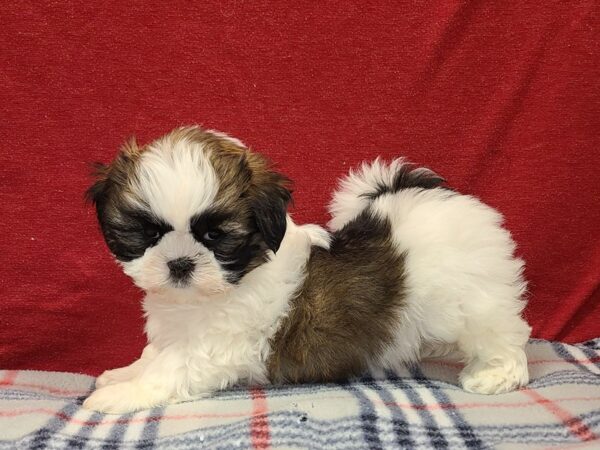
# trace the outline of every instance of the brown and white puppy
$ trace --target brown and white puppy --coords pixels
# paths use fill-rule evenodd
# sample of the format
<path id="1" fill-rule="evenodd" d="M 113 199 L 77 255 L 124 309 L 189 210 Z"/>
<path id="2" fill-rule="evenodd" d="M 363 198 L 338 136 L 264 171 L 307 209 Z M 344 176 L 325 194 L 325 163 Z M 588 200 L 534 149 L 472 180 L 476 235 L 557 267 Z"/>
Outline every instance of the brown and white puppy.
<path id="1" fill-rule="evenodd" d="M 129 366 L 105 372 L 97 381 L 97 389 L 84 403 L 85 408 L 112 413 L 121 413 L 204 395 L 237 383 L 319 382 L 345 379 L 375 368 L 393 368 L 417 360 L 425 347 L 454 346 L 464 354 L 466 365 L 459 378 L 465 390 L 489 394 L 509 391 L 527 383 L 528 375 L 524 346 L 531 330 L 521 317 L 524 287 L 522 261 L 513 257 L 514 245 L 509 233 L 501 227 L 502 215 L 471 196 L 460 195 L 441 186 L 443 179 L 427 169 L 416 169 L 400 160 L 365 164 L 342 181 L 331 205 L 332 219 L 328 231 L 314 225 L 298 226 L 285 212 L 291 197 L 287 178 L 273 171 L 266 159 L 229 136 L 195 127 L 180 128 L 143 147 L 129 141 L 110 165 L 99 167 L 97 182 L 88 190 L 109 248 L 129 276 L 146 292 L 144 303 L 148 344 L 140 358 Z"/>

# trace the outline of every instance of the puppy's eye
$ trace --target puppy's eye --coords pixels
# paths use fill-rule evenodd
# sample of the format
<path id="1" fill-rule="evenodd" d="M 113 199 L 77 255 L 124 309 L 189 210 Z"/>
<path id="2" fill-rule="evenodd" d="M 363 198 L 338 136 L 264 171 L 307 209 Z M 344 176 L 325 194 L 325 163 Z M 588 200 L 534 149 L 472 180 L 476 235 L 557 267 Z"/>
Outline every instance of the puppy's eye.
<path id="1" fill-rule="evenodd" d="M 218 239 L 222 236 L 222 233 L 218 230 L 210 230 L 206 232 L 205 232 L 203 236 L 203 240 L 208 241 L 214 241 Z"/>
<path id="2" fill-rule="evenodd" d="M 144 235 L 148 238 L 153 239 L 158 239 L 161 235 L 161 231 L 157 226 L 150 224 L 145 224 L 143 228 Z"/>

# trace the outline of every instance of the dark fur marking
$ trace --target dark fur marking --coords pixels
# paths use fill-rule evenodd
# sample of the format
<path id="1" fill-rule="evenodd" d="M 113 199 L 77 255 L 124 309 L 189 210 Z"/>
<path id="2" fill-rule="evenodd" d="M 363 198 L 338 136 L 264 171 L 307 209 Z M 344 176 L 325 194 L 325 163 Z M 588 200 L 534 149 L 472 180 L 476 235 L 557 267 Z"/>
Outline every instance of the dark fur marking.
<path id="1" fill-rule="evenodd" d="M 246 214 L 241 210 L 236 213 L 216 210 L 210 210 L 192 218 L 190 226 L 194 237 L 212 252 L 217 260 L 228 273 L 228 281 L 235 284 L 249 271 L 268 260 L 266 251 L 267 249 L 261 235 Z M 216 232 L 218 236 L 213 239 L 206 239 L 205 234 L 210 231 Z M 234 228 L 227 231 L 228 228 Z"/>
<path id="2" fill-rule="evenodd" d="M 380 184 L 374 192 L 363 194 L 364 197 L 374 199 L 384 194 L 391 193 L 395 193 L 401 190 L 410 188 L 433 189 L 441 186 L 447 181 L 429 169 L 417 168 L 411 164 L 406 163 L 401 165 L 394 177 L 392 184 L 388 185 Z"/>
<path id="3" fill-rule="evenodd" d="M 314 247 L 306 267 L 307 274 L 304 283 L 297 294 L 291 301 L 291 310 L 272 340 L 272 352 L 268 361 L 268 370 L 271 381 L 278 383 L 287 382 L 321 382 L 341 380 L 353 375 L 359 375 L 366 370 L 368 362 L 382 353 L 386 344 L 391 344 L 397 322 L 398 312 L 404 301 L 404 256 L 397 253 L 390 239 L 390 225 L 387 220 L 376 218 L 367 210 L 334 234 L 330 250 Z"/>
<path id="4" fill-rule="evenodd" d="M 148 215 L 145 211 L 122 208 L 104 216 L 101 224 L 107 244 L 112 252 L 118 260 L 125 262 L 135 259 L 143 255 L 147 248 L 152 247 L 160 242 L 162 236 L 173 229 L 170 225 L 155 217 Z"/>

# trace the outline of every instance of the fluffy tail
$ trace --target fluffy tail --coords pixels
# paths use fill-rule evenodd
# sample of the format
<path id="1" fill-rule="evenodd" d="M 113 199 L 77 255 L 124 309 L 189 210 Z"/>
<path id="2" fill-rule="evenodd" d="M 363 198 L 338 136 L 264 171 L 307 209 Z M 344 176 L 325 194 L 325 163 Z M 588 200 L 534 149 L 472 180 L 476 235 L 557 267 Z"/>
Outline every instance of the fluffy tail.
<path id="1" fill-rule="evenodd" d="M 443 178 L 427 168 L 418 168 L 400 158 L 392 160 L 390 164 L 378 158 L 370 163 L 363 163 L 358 170 L 353 170 L 341 180 L 329 206 L 329 211 L 332 217 L 328 225 L 330 229 L 334 231 L 339 229 L 359 214 L 376 198 L 384 194 L 397 192 L 403 189 L 413 188 L 426 189 L 436 188 L 445 182 Z"/>

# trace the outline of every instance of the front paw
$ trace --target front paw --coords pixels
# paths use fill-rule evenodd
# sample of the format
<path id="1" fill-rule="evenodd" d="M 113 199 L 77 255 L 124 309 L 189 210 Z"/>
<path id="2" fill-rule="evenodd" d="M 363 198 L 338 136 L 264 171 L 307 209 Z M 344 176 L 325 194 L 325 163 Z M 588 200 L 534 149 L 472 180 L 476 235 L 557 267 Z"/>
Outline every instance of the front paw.
<path id="1" fill-rule="evenodd" d="M 98 389 L 110 385 L 123 382 L 129 381 L 135 377 L 137 373 L 128 367 L 124 367 L 126 368 L 121 368 L 110 370 L 105 371 L 96 379 L 95 384 L 96 389 Z"/>
<path id="2" fill-rule="evenodd" d="M 483 394 L 499 394 L 513 391 L 528 383 L 527 369 L 520 367 L 501 367 L 485 366 L 476 370 L 469 370 L 468 365 L 460 375 L 460 381 L 464 390 L 472 393 Z"/>
<path id="3" fill-rule="evenodd" d="M 86 409 L 112 414 L 122 414 L 150 408 L 166 403 L 169 399 L 169 395 L 161 395 L 161 389 L 151 388 L 138 383 L 130 382 L 121 382 L 119 383 L 107 385 L 96 390 L 84 401 L 83 406 Z"/>

